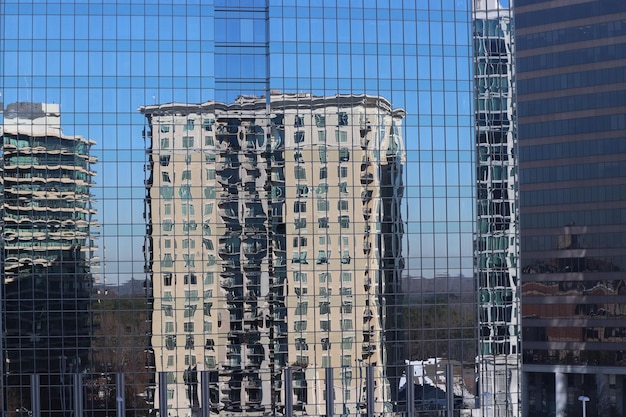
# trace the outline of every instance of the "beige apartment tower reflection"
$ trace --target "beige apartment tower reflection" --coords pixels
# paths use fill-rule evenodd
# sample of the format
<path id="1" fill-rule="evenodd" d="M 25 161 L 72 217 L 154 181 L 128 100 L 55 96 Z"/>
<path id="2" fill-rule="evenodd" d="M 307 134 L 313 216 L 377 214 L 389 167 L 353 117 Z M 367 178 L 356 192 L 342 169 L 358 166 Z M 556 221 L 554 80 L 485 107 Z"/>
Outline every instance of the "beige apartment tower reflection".
<path id="1" fill-rule="evenodd" d="M 365 366 L 373 365 L 375 414 L 391 410 L 391 389 L 395 376 L 391 363 L 403 363 L 396 332 L 399 313 L 395 298 L 403 265 L 401 253 L 402 223 L 399 209 L 402 196 L 402 170 L 405 160 L 401 130 L 404 110 L 396 109 L 383 97 L 363 95 L 316 96 L 273 92 L 269 97 L 240 97 L 232 104 L 211 101 L 200 104 L 175 103 L 145 106 L 138 109 L 147 117 L 146 214 L 146 264 L 154 302 L 150 353 L 154 354 L 155 386 L 150 398 L 159 410 L 165 382 L 168 413 L 172 416 L 198 415 L 203 407 L 209 407 L 212 413 L 239 415 L 285 414 L 284 368 L 290 368 L 293 374 L 293 409 L 311 415 L 325 415 L 325 368 L 333 368 L 334 413 L 359 413 L 366 402 Z M 202 404 L 202 371 L 209 371 L 208 404 Z"/>

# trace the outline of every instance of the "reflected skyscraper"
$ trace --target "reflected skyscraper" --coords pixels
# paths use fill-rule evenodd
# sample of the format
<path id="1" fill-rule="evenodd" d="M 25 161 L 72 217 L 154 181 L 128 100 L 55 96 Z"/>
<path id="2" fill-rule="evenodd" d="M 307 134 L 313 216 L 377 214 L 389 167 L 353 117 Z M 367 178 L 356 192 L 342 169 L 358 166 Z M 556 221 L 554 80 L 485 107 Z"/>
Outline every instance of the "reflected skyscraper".
<path id="1" fill-rule="evenodd" d="M 157 372 L 167 372 L 167 408 L 178 414 L 198 413 L 202 406 L 214 412 L 233 412 L 258 415 L 285 411 L 285 388 L 282 381 L 286 367 L 293 371 L 293 409 L 312 415 L 325 414 L 326 368 L 338 370 L 332 388 L 337 399 L 333 412 L 355 413 L 365 405 L 367 392 L 363 377 L 364 367 L 374 366 L 376 414 L 393 409 L 386 366 L 389 358 L 402 361 L 400 342 L 384 326 L 401 315 L 394 301 L 403 264 L 400 242 L 402 231 L 400 207 L 402 192 L 402 170 L 405 158 L 401 133 L 404 110 L 394 109 L 384 97 L 342 95 L 326 97 L 297 94 L 273 93 L 268 100 L 262 97 L 241 97 L 233 103 L 167 104 L 141 107 L 149 122 L 147 199 L 149 212 L 147 266 L 150 271 L 154 301 L 152 340 Z M 209 387 L 198 383 L 198 371 L 210 371 Z M 200 403 L 197 390 L 211 390 L 209 404 Z M 155 408 L 163 407 L 157 395 Z"/>
<path id="2" fill-rule="evenodd" d="M 88 368 L 88 355 L 91 342 L 91 267 L 95 250 L 93 234 L 95 227 L 90 189 L 94 173 L 91 166 L 96 160 L 89 154 L 94 142 L 77 135 L 62 134 L 59 106 L 55 104 L 21 102 L 9 104 L 4 112 L 1 179 L 3 187 L 2 212 L 2 276 L 4 347 L 5 407 L 12 409 L 30 406 L 29 374 L 41 374 L 42 415 L 56 415 L 72 408 L 73 375 Z"/>
<path id="3" fill-rule="evenodd" d="M 501 5 L 498 0 L 475 0 L 473 14 L 474 70 L 477 176 L 477 220 L 475 249 L 477 282 L 479 291 L 479 344 L 478 361 L 481 399 L 484 415 L 505 416 L 518 416 L 520 412 L 520 380 L 521 358 L 519 334 L 520 326 L 520 311 L 518 217 L 517 143 L 515 114 L 515 75 L 512 21 L 510 9 Z"/>
<path id="4" fill-rule="evenodd" d="M 520 224 L 523 295 L 522 321 L 523 327 L 524 411 L 527 416 L 552 414 L 558 417 L 582 413 L 579 395 L 590 398 L 586 412 L 588 416 L 624 415 L 626 409 L 624 345 L 624 277 L 626 246 L 624 239 L 626 143 L 624 139 L 626 98 L 624 83 L 626 48 L 624 43 L 626 2 L 618 1 L 559 2 L 519 0 L 515 2 L 518 99 L 520 190 Z"/>

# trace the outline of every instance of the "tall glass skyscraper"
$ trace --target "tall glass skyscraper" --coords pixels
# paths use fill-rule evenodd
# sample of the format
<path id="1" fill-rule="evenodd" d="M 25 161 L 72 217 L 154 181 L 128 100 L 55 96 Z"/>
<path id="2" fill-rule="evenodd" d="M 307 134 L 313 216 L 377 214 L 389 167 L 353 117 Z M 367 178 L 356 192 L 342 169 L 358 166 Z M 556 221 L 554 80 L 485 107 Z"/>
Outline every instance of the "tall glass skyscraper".
<path id="1" fill-rule="evenodd" d="M 586 414 L 592 416 L 625 415 L 623 275 L 626 245 L 623 239 L 625 190 L 623 184 L 626 162 L 624 73 L 626 69 L 626 49 L 624 41 L 626 3 L 618 1 L 559 2 L 520 0 L 515 3 L 518 95 L 521 251 L 523 292 L 523 315 L 524 409 L 527 416 L 550 414 L 561 416 L 582 413 L 584 404 L 577 400 L 581 395 L 588 398 Z"/>
<path id="2" fill-rule="evenodd" d="M 515 85 L 514 44 L 511 11 L 497 0 L 475 0 L 473 19 L 476 134 L 477 162 L 477 198 L 476 269 L 479 292 L 479 379 L 484 415 L 517 416 L 520 411 L 520 384 L 521 356 L 519 339 L 520 321 L 520 311 L 518 217 L 517 139 L 515 117 Z"/>
<path id="3" fill-rule="evenodd" d="M 73 172 L 63 171 L 69 150 L 58 157 L 63 184 L 81 180 L 81 199 L 49 188 L 47 198 L 69 216 L 96 215 L 100 228 L 91 227 L 84 241 L 97 240 L 99 265 L 91 262 L 80 291 L 71 287 L 71 273 L 58 276 L 66 304 L 53 305 L 54 292 L 18 292 L 17 308 L 9 304 L 11 280 L 6 261 L 3 269 L 4 377 L 2 384 L 4 409 L 14 415 L 31 410 L 47 415 L 111 415 L 124 409 L 133 415 L 378 415 L 415 410 L 424 413 L 453 408 L 467 414 L 489 401 L 483 412 L 496 410 L 494 401 L 514 401 L 513 379 L 503 378 L 502 390 L 483 397 L 480 384 L 492 386 L 484 364 L 506 362 L 514 372 L 516 325 L 509 296 L 515 289 L 515 233 L 505 226 L 500 235 L 475 234 L 477 177 L 474 162 L 477 136 L 473 110 L 472 20 L 477 18 L 467 0 L 446 0 L 425 2 L 309 0 L 101 1 L 6 1 L 1 4 L 0 79 L 3 100 L 18 107 L 61 112 L 60 137 L 82 138 L 91 148 L 88 156 L 76 155 Z M 34 370 L 10 357 L 9 323 L 16 312 L 37 315 L 26 307 L 37 300 L 81 330 L 79 364 L 65 372 Z M 43 342 L 49 335 L 19 324 L 14 337 L 31 342 L 35 357 L 54 364 L 71 354 L 53 350 Z M 501 244 L 503 235 L 508 241 L 488 256 L 490 263 L 506 258 L 507 266 L 493 265 L 489 271 L 473 266 L 482 241 Z M 38 164 L 21 152 L 16 157 L 26 182 L 34 187 Z M 513 132 L 500 131 L 502 156 L 514 147 Z M 6 144 L 13 139 L 5 134 L 3 182 L 6 188 L 11 174 Z M 50 228 L 36 243 L 50 253 L 54 234 Z M 49 384 L 65 394 L 60 402 L 41 395 Z M 503 20 L 496 35 L 509 48 L 507 21 Z M 18 229 L 19 243 L 32 246 L 31 231 Z M 487 286 L 481 309 L 477 314 L 478 285 Z M 496 159 L 491 159 L 489 182 L 495 188 Z M 18 196 L 18 203 L 39 214 L 39 208 Z M 11 107 L 6 105 L 3 126 L 11 125 Z M 9 204 L 5 202 L 4 226 L 10 223 Z M 57 169 L 50 156 L 45 158 L 48 172 Z M 512 194 L 499 207 L 511 207 Z M 99 160 L 93 171 L 84 162 Z M 506 96 L 504 77 L 498 94 Z M 52 209 L 42 219 L 52 222 Z M 93 197 L 94 207 L 82 207 Z"/>

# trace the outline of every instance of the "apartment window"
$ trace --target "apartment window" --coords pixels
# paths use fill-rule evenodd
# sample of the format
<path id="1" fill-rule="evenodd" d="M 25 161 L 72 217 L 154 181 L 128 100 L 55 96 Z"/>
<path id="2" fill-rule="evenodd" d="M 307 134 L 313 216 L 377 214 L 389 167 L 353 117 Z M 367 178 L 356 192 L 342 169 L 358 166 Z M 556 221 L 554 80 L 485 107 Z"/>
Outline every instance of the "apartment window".
<path id="1" fill-rule="evenodd" d="M 204 206 L 204 215 L 211 215 L 213 212 L 214 203 L 205 203 Z"/>
<path id="2" fill-rule="evenodd" d="M 213 119 L 203 119 L 203 126 L 205 131 L 212 131 L 212 127 L 215 122 L 215 120 Z"/>
<path id="3" fill-rule="evenodd" d="M 338 169 L 338 176 L 341 178 L 346 178 L 348 175 L 348 167 L 344 166 L 339 166 Z"/>
<path id="4" fill-rule="evenodd" d="M 168 355 L 167 358 L 167 367 L 171 367 L 174 366 L 174 356 L 172 355 Z"/>
<path id="5" fill-rule="evenodd" d="M 160 131 L 163 133 L 167 133 L 171 130 L 170 129 L 169 125 L 160 125 Z"/>
<path id="6" fill-rule="evenodd" d="M 317 132 L 318 138 L 318 142 L 321 143 L 325 143 L 326 141 L 326 131 L 324 130 L 320 130 Z"/>
<path id="7" fill-rule="evenodd" d="M 304 126 L 304 117 L 300 115 L 295 115 L 294 122 L 294 127 L 300 127 Z"/>
<path id="8" fill-rule="evenodd" d="M 342 355 L 342 366 L 344 367 L 348 367 L 352 366 L 352 356 L 350 355 Z"/>
<path id="9" fill-rule="evenodd" d="M 321 340 L 322 350 L 327 351 L 325 350 L 330 350 L 331 346 L 331 344 L 329 340 L 329 338 L 322 338 Z"/>
<path id="10" fill-rule="evenodd" d="M 292 262 L 296 264 L 308 264 L 308 262 L 306 259 L 307 255 L 307 251 L 303 251 L 297 252 L 299 251 L 294 251 L 292 255 Z"/>
<path id="11" fill-rule="evenodd" d="M 195 214 L 195 212 L 193 204 L 189 203 L 182 203 L 182 215 L 185 216 L 189 215 L 190 216 L 194 216 Z"/>
<path id="12" fill-rule="evenodd" d="M 328 301 L 322 301 L 320 302 L 319 303 L 319 310 L 320 314 L 330 314 L 330 302 Z"/>
<path id="13" fill-rule="evenodd" d="M 295 201 L 294 204 L 294 212 L 297 213 L 305 213 L 306 211 L 306 202 L 300 201 Z"/>
<path id="14" fill-rule="evenodd" d="M 162 173 L 162 182 L 170 183 L 171 182 L 169 173 L 164 171 Z"/>
<path id="15" fill-rule="evenodd" d="M 184 277 L 184 284 L 189 285 L 193 285 L 197 284 L 197 278 L 196 274 L 195 274 L 191 273 L 193 274 L 185 274 Z"/>
<path id="16" fill-rule="evenodd" d="M 193 335 L 186 335 L 185 342 L 185 349 L 193 349 L 195 344 Z"/>
<path id="17" fill-rule="evenodd" d="M 350 255 L 349 250 L 345 249 L 342 253 L 341 262 L 343 264 L 350 264 L 351 260 L 351 256 Z"/>
<path id="18" fill-rule="evenodd" d="M 319 155 L 319 158 L 320 162 L 325 163 L 327 162 L 327 151 L 325 147 L 320 147 L 318 151 Z"/>
<path id="19" fill-rule="evenodd" d="M 296 350 L 299 350 L 304 351 L 308 350 L 308 345 L 305 338 L 296 338 L 295 340 L 295 344 Z"/>
<path id="20" fill-rule="evenodd" d="M 320 183 L 316 188 L 316 194 L 320 195 L 321 194 L 327 194 L 328 192 L 328 184 L 326 183 Z"/>
<path id="21" fill-rule="evenodd" d="M 331 363 L 331 356 L 327 355 L 323 355 L 325 356 L 322 356 L 322 368 L 329 368 Z"/>
<path id="22" fill-rule="evenodd" d="M 321 228 L 329 228 L 329 224 L 328 217 L 323 217 L 318 219 L 318 227 Z"/>
<path id="23" fill-rule="evenodd" d="M 348 126 L 348 121 L 349 123 L 347 112 L 338 112 L 338 125 L 341 126 Z"/>
<path id="24" fill-rule="evenodd" d="M 192 136 L 183 136 L 182 139 L 182 144 L 183 148 L 190 148 L 194 146 L 194 137 Z"/>
<path id="25" fill-rule="evenodd" d="M 211 239 L 207 238 L 203 238 L 202 240 L 204 248 L 208 250 L 214 250 L 214 247 L 213 242 Z"/>
<path id="26" fill-rule="evenodd" d="M 163 275 L 164 285 L 167 286 L 171 286 L 172 284 L 172 278 L 173 274 L 169 273 L 167 273 Z"/>
<path id="27" fill-rule="evenodd" d="M 208 368 L 214 368 L 216 365 L 216 357 L 214 356 L 209 355 L 205 355 L 205 366 Z"/>
<path id="28" fill-rule="evenodd" d="M 208 167 L 205 171 L 206 175 L 206 180 L 214 180 L 216 177 L 216 173 L 215 169 L 209 168 Z"/>
<path id="29" fill-rule="evenodd" d="M 342 272 L 342 282 L 351 282 L 352 280 L 352 273 L 350 272 Z"/>
<path id="30" fill-rule="evenodd" d="M 316 264 L 320 265 L 321 264 L 327 264 L 329 261 L 329 256 L 327 255 L 327 251 L 323 250 L 319 250 L 318 253 L 317 259 L 316 260 Z"/>
<path id="31" fill-rule="evenodd" d="M 170 350 L 174 350 L 176 347 L 176 335 L 169 335 L 165 336 L 165 345 L 166 349 Z M 172 393 L 172 399 L 173 397 L 173 391 Z"/>
<path id="32" fill-rule="evenodd" d="M 195 366 L 196 364 L 196 356 L 187 354 L 188 355 L 185 355 L 184 363 L 185 361 L 185 366 Z M 192 347 L 189 348 L 192 348 L 193 346 L 193 341 L 192 343 Z M 193 336 L 192 337 L 193 339 Z"/>
<path id="33" fill-rule="evenodd" d="M 350 157 L 350 152 L 348 148 L 341 148 L 339 154 L 339 161 L 341 162 L 345 162 L 349 161 Z"/>
<path id="34" fill-rule="evenodd" d="M 160 142 L 161 144 L 161 149 L 168 149 L 170 145 L 170 143 L 169 138 L 166 137 L 162 137 Z"/>
<path id="35" fill-rule="evenodd" d="M 336 130 L 335 133 L 336 142 L 339 143 L 346 143 L 347 141 L 347 132 L 345 131 Z"/>
<path id="36" fill-rule="evenodd" d="M 324 179 L 328 178 L 328 171 L 327 167 L 321 167 L 319 173 L 319 177 L 320 179 Z"/>
<path id="37" fill-rule="evenodd" d="M 209 223 L 207 222 L 209 221 L 205 221 L 203 224 L 203 234 L 206 235 L 211 235 L 211 228 Z"/>
<path id="38" fill-rule="evenodd" d="M 206 333 L 212 333 L 213 329 L 213 323 L 208 321 L 204 321 L 203 324 L 203 332 Z M 208 349 L 210 348 L 208 348 L 205 346 L 206 349 Z M 210 340 L 212 339 L 208 339 L 206 340 Z M 211 350 L 213 350 L 213 349 L 209 349 Z"/>
<path id="39" fill-rule="evenodd" d="M 186 321 L 188 322 L 184 322 L 183 326 L 184 330 L 184 332 L 193 332 L 194 330 L 194 322 L 192 321 Z"/>
<path id="40" fill-rule="evenodd" d="M 300 166 L 298 165 L 294 167 L 294 176 L 296 179 L 305 180 L 306 178 L 306 170 L 304 166 Z"/>
<path id="41" fill-rule="evenodd" d="M 213 153 L 205 153 L 205 162 L 209 163 L 211 162 L 215 162 L 216 160 L 216 155 Z"/>
<path id="42" fill-rule="evenodd" d="M 173 400 L 174 398 L 174 389 L 167 389 L 167 396 L 168 400 Z M 175 345 L 174 346 L 175 348 Z M 168 348 L 169 350 L 169 347 Z M 173 350 L 173 347 L 172 348 Z"/>
<path id="43" fill-rule="evenodd" d="M 214 146 L 214 137 L 210 135 L 205 135 L 205 146 Z"/>
<path id="44" fill-rule="evenodd" d="M 164 239 L 164 248 L 166 249 L 170 249 L 172 245 L 171 244 L 171 239 Z"/>
<path id="45" fill-rule="evenodd" d="M 205 299 L 209 299 L 213 298 L 213 289 L 206 289 L 204 290 L 203 291 L 203 298 Z"/>
<path id="46" fill-rule="evenodd" d="M 167 290 L 168 291 L 164 291 L 163 296 L 163 301 L 167 302 L 171 302 L 173 300 L 172 293 L 171 291 Z"/>
<path id="47" fill-rule="evenodd" d="M 304 142 L 305 138 L 305 136 L 304 131 L 297 131 L 295 132 L 294 133 L 294 142 L 296 143 L 300 143 Z"/>
<path id="48" fill-rule="evenodd" d="M 175 332 L 174 323 L 175 322 L 166 322 L 165 325 L 165 333 L 173 333 Z"/>
<path id="49" fill-rule="evenodd" d="M 348 331 L 353 330 L 353 323 L 352 319 L 342 319 L 341 324 L 341 329 L 344 331 Z"/>
<path id="50" fill-rule="evenodd" d="M 309 192 L 309 189 L 307 185 L 298 185 L 297 188 L 297 197 L 300 198 L 307 197 Z"/>
<path id="51" fill-rule="evenodd" d="M 191 170 L 184 170 L 182 173 L 182 180 L 191 180 Z"/>
<path id="52" fill-rule="evenodd" d="M 193 119 L 187 119 L 186 124 L 184 128 L 184 130 L 189 131 L 189 130 L 193 130 L 194 128 L 195 123 Z"/>
<path id="53" fill-rule="evenodd" d="M 348 200 L 339 200 L 338 203 L 338 210 L 343 211 L 347 211 L 348 209 Z"/>
<path id="54" fill-rule="evenodd" d="M 193 317 L 197 309 L 197 306 L 195 305 L 185 305 L 184 310 L 184 317 L 187 318 Z"/>
<path id="55" fill-rule="evenodd" d="M 338 221 L 342 229 L 343 228 L 349 228 L 350 226 L 350 217 L 347 215 L 342 215 L 338 217 Z"/>
<path id="56" fill-rule="evenodd" d="M 215 191 L 215 187 L 210 186 L 204 188 L 204 194 L 205 198 L 210 199 L 215 199 L 216 194 Z"/>
<path id="57" fill-rule="evenodd" d="M 308 310 L 308 302 L 306 301 L 300 301 L 302 302 L 298 302 L 295 309 L 295 314 L 298 315 L 306 315 Z"/>
<path id="58" fill-rule="evenodd" d="M 341 182 L 339 185 L 339 189 L 340 193 L 347 194 L 348 194 L 348 183 L 346 182 Z"/>
<path id="59" fill-rule="evenodd" d="M 307 281 L 307 273 L 303 272 L 296 272 L 298 271 L 294 272 L 294 282 L 299 282 L 306 283 Z"/>
<path id="60" fill-rule="evenodd" d="M 214 273 L 212 272 L 206 272 L 204 276 L 204 282 L 203 280 L 204 285 L 213 285 L 214 283 Z"/>
<path id="61" fill-rule="evenodd" d="M 317 210 L 323 212 L 328 211 L 329 207 L 329 203 L 328 200 L 324 199 L 317 199 Z"/>
<path id="62" fill-rule="evenodd" d="M 184 184 L 179 187 L 179 191 L 178 193 L 180 198 L 183 199 L 192 199 L 191 186 L 188 184 Z"/>
<path id="63" fill-rule="evenodd" d="M 326 117 L 325 115 L 315 114 L 314 117 L 315 123 L 317 127 L 324 127 L 326 124 Z"/>
<path id="64" fill-rule="evenodd" d="M 340 289 L 340 293 L 342 296 L 351 297 L 352 295 L 352 288 L 350 287 L 341 287 Z"/>
<path id="65" fill-rule="evenodd" d="M 327 272 L 322 272 L 324 273 L 319 273 L 318 278 L 320 283 L 330 283 L 332 282 L 332 278 L 331 273 Z"/>
<path id="66" fill-rule="evenodd" d="M 194 301 L 198 301 L 198 290 L 184 290 L 185 301 L 189 302 Z"/>
<path id="67" fill-rule="evenodd" d="M 343 313 L 349 314 L 352 313 L 352 303 L 353 302 L 344 300 L 343 302 L 342 300 L 341 311 Z"/>
<path id="68" fill-rule="evenodd" d="M 320 287 L 319 290 L 319 296 L 322 297 L 328 297 L 332 296 L 332 288 Z"/>
<path id="69" fill-rule="evenodd" d="M 307 238 L 305 237 L 294 237 L 293 240 L 293 245 L 294 247 L 307 246 Z"/>
<path id="70" fill-rule="evenodd" d="M 321 331 L 331 332 L 331 321 L 329 320 L 323 320 L 321 321 L 320 322 L 320 327 Z"/>
<path id="71" fill-rule="evenodd" d="M 166 232 L 172 231 L 173 229 L 173 224 L 171 220 L 165 219 L 162 223 L 162 230 Z"/>
<path id="72" fill-rule="evenodd" d="M 165 317 L 173 317 L 173 310 L 172 305 L 167 304 L 163 304 L 162 307 L 163 312 Z"/>
<path id="73" fill-rule="evenodd" d="M 348 350 L 352 349 L 353 343 L 353 337 L 343 337 L 342 340 L 342 349 L 347 350 Z"/>
<path id="74" fill-rule="evenodd" d="M 330 244 L 330 239 L 328 239 L 327 241 L 327 237 L 322 235 L 318 237 L 318 241 L 320 246 L 326 246 L 328 240 L 328 244 Z"/>
<path id="75" fill-rule="evenodd" d="M 193 220 L 189 221 L 183 221 L 183 231 L 186 232 L 191 231 L 195 231 L 197 228 L 197 223 Z"/>
<path id="76" fill-rule="evenodd" d="M 171 155 L 161 155 L 159 158 L 159 162 L 161 166 L 169 166 Z"/>
<path id="77" fill-rule="evenodd" d="M 170 214 L 171 216 L 171 211 L 172 205 L 171 203 L 167 203 L 165 204 L 164 205 L 164 214 L 169 216 Z"/>
<path id="78" fill-rule="evenodd" d="M 173 259 L 171 254 L 163 254 L 163 258 L 161 261 L 161 267 L 166 268 L 166 267 L 169 268 L 173 266 Z"/>
<path id="79" fill-rule="evenodd" d="M 307 325 L 307 321 L 301 320 L 303 321 L 295 321 L 294 324 L 294 331 L 300 332 L 302 331 L 306 331 Z"/>
<path id="80" fill-rule="evenodd" d="M 160 187 L 159 188 L 159 192 L 161 197 L 166 200 L 170 200 L 173 198 L 174 190 L 172 186 L 164 185 Z"/>
<path id="81" fill-rule="evenodd" d="M 213 305 L 213 303 L 211 302 L 205 302 L 203 306 L 203 312 L 204 316 L 206 316 L 210 317 L 211 315 L 211 309 Z"/>

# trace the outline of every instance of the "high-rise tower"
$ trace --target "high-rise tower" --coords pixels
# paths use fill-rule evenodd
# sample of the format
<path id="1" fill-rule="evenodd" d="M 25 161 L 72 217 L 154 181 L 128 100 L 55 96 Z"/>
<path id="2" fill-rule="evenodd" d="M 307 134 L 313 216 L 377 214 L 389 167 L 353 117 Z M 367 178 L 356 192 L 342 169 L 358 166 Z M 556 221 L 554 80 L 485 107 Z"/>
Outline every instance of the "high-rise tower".
<path id="1" fill-rule="evenodd" d="M 367 394 L 363 374 L 365 367 L 374 366 L 376 413 L 392 409 L 386 370 L 386 349 L 397 353 L 399 340 L 384 337 L 384 322 L 397 318 L 399 306 L 385 302 L 388 294 L 395 295 L 403 262 L 398 240 L 402 232 L 400 212 L 404 155 L 401 133 L 404 110 L 394 109 L 384 97 L 340 95 L 327 97 L 273 93 L 267 108 L 265 98 L 241 97 L 235 103 L 169 104 L 142 107 L 150 126 L 148 198 L 149 225 L 147 267 L 151 272 L 154 303 L 152 338 L 157 372 L 167 372 L 168 407 L 187 413 L 209 406 L 212 411 L 241 412 L 251 415 L 284 411 L 283 373 L 287 367 L 293 371 L 294 409 L 316 415 L 324 414 L 325 368 L 337 370 L 333 385 L 337 413 L 356 412 L 364 406 Z M 212 376 L 210 404 L 200 404 L 197 371 L 209 370 Z"/>
<path id="2" fill-rule="evenodd" d="M 518 263 L 519 253 L 518 230 L 518 203 L 515 109 L 515 70 L 511 11 L 497 0 L 475 0 L 473 12 L 474 71 L 476 138 L 477 196 L 477 216 L 475 251 L 476 272 L 479 295 L 479 345 L 478 360 L 481 402 L 484 415 L 505 416 L 518 416 L 520 404 L 519 374 L 521 367 L 521 358 L 519 334 L 520 324 L 520 296 Z"/>
<path id="3" fill-rule="evenodd" d="M 73 375 L 86 369 L 91 337 L 91 261 L 95 248 L 93 240 L 94 214 L 90 189 L 94 172 L 90 167 L 96 160 L 88 154 L 93 142 L 80 136 L 64 135 L 61 128 L 59 106 L 55 104 L 21 102 L 8 105 L 4 112 L 1 178 L 3 187 L 2 204 L 2 309 L 5 333 L 4 337 L 7 408 L 29 407 L 29 374 L 37 373 L 42 375 L 41 383 L 42 415 L 56 415 L 72 407 Z"/>
<path id="4" fill-rule="evenodd" d="M 551 413 L 557 416 L 582 414 L 583 403 L 577 400 L 581 396 L 589 397 L 586 412 L 588 416 L 625 415 L 625 390 L 624 271 L 626 267 L 626 243 L 624 239 L 626 199 L 626 141 L 624 137 L 626 126 L 626 77 L 626 3 L 614 0 L 566 1 L 519 0 L 515 2 L 516 31 L 518 123 L 520 182 L 520 208 L 523 314 L 524 413 L 528 416 Z"/>

